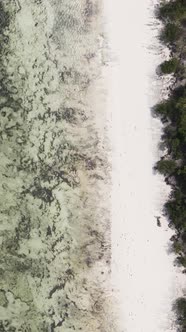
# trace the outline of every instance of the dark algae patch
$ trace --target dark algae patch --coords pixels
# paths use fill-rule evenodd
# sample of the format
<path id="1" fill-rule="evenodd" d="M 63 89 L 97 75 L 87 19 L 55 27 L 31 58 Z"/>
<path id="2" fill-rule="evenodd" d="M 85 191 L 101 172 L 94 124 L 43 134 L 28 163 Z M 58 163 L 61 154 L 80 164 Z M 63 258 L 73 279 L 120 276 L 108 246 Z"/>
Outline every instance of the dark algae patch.
<path id="1" fill-rule="evenodd" d="M 164 209 L 169 221 L 171 227 L 175 228 L 175 234 L 171 239 L 174 250 L 176 254 L 176 264 L 183 267 L 183 274 L 186 270 L 186 23 L 186 0 L 174 0 L 176 1 L 161 2 L 157 9 L 156 15 L 163 23 L 163 27 L 160 38 L 169 48 L 171 52 L 171 59 L 160 64 L 161 74 L 171 74 L 172 72 L 175 78 L 175 82 L 170 90 L 168 99 L 164 100 L 154 107 L 154 112 L 162 121 L 164 125 L 162 140 L 163 145 L 166 149 L 166 154 L 157 163 L 155 167 L 159 172 L 165 176 L 165 180 L 171 187 L 171 193 L 169 199 L 165 204 Z M 174 309 L 177 315 L 178 332 L 186 332 L 186 298 L 179 298 L 174 305 Z"/>

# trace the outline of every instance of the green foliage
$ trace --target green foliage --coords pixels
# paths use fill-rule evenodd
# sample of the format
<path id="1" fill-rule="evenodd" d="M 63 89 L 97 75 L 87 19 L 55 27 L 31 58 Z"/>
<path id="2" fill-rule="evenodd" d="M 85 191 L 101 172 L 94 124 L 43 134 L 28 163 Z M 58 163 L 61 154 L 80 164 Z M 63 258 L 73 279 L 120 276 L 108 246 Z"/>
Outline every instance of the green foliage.
<path id="1" fill-rule="evenodd" d="M 160 38 L 162 42 L 167 44 L 171 44 L 178 40 L 178 39 L 180 36 L 180 30 L 179 26 L 174 23 L 167 23 L 161 33 Z"/>
<path id="2" fill-rule="evenodd" d="M 186 113 L 182 113 L 180 120 L 179 127 L 178 131 L 181 136 L 182 137 L 184 142 L 186 142 Z"/>
<path id="3" fill-rule="evenodd" d="M 186 203 L 185 205 L 186 198 L 185 194 L 179 189 L 174 188 L 171 194 L 171 195 L 170 199 L 166 202 L 165 207 L 165 211 L 170 221 L 175 227 L 179 231 L 184 229 L 184 227 L 186 220 Z"/>
<path id="4" fill-rule="evenodd" d="M 181 265 L 186 268 L 186 256 L 185 256 L 181 254 L 177 257 L 177 262 L 180 266 Z"/>
<path id="5" fill-rule="evenodd" d="M 173 58 L 167 61 L 164 61 L 160 66 L 161 71 L 164 75 L 165 74 L 175 73 L 178 68 L 179 64 L 179 62 L 177 58 Z"/>
<path id="6" fill-rule="evenodd" d="M 172 90 L 168 99 L 160 103 L 154 107 L 154 111 L 155 115 L 159 116 L 163 123 L 167 123 L 163 130 L 162 140 L 162 144 L 167 150 L 167 159 L 158 161 L 155 168 L 162 174 L 166 175 L 166 182 L 170 184 L 172 189 L 170 197 L 164 206 L 164 210 L 168 218 L 170 223 L 176 229 L 176 235 L 173 240 L 173 247 L 176 254 L 178 255 L 176 260 L 178 264 L 186 268 L 186 86 L 183 81 L 186 76 L 186 72 L 184 67 L 178 59 L 186 59 L 186 53 L 184 49 L 185 45 L 186 27 L 186 0 L 165 0 L 160 3 L 157 14 L 158 18 L 163 21 L 164 27 L 160 36 L 160 40 L 171 48 L 172 52 L 177 58 L 173 57 L 169 61 L 165 61 L 160 65 L 161 73 L 165 74 L 174 73 L 179 84 L 180 78 L 182 81 L 178 88 Z M 180 298 L 175 302 L 174 307 L 177 316 L 178 332 L 186 332 L 186 298 Z"/>
<path id="7" fill-rule="evenodd" d="M 161 117 L 163 119 L 171 120 L 172 125 L 173 125 L 177 122 L 180 117 L 180 115 L 186 108 L 186 99 L 185 95 L 183 98 L 183 94 L 185 93 L 185 90 L 180 89 L 176 89 L 172 92 L 172 96 L 167 100 L 165 100 L 155 106 L 153 110 L 154 114 Z M 185 106 L 182 105 L 184 105 L 185 103 Z"/>
<path id="8" fill-rule="evenodd" d="M 182 155 L 180 149 L 180 140 L 178 138 L 174 138 L 170 140 L 169 143 L 170 152 L 173 157 L 173 158 L 178 159 L 180 159 Z"/>
<path id="9" fill-rule="evenodd" d="M 153 110 L 154 114 L 161 117 L 162 118 L 169 118 L 169 117 L 171 113 L 171 102 L 169 101 L 162 101 L 162 102 L 156 105 Z"/>
<path id="10" fill-rule="evenodd" d="M 175 0 L 177 1 L 162 2 L 159 7 L 158 10 L 157 14 L 158 18 L 165 21 L 170 20 L 168 21 L 175 20 L 180 20 L 185 14 L 186 8 L 186 4 L 185 0 Z"/>
<path id="11" fill-rule="evenodd" d="M 181 24 L 185 29 L 186 27 L 186 18 L 185 18 L 181 20 Z"/>
<path id="12" fill-rule="evenodd" d="M 169 175 L 173 174 L 175 172 L 176 168 L 176 163 L 172 160 L 161 160 L 157 162 L 156 167 L 158 171 L 162 174 L 166 176 Z"/>
<path id="13" fill-rule="evenodd" d="M 184 96 L 183 98 L 179 98 L 176 104 L 176 108 L 179 112 L 179 109 L 181 113 L 184 112 L 185 114 L 186 110 L 186 99 Z"/>
<path id="14" fill-rule="evenodd" d="M 186 298 L 182 297 L 177 299 L 173 306 L 173 308 L 176 314 L 177 318 L 177 322 L 180 327 L 179 331 L 181 332 L 185 332 L 186 330 Z"/>
<path id="15" fill-rule="evenodd" d="M 186 299 L 184 298 L 179 298 L 176 302 L 176 308 L 178 312 L 181 317 L 186 317 Z"/>
<path id="16" fill-rule="evenodd" d="M 178 254 L 183 250 L 183 248 L 180 242 L 176 241 L 175 241 L 173 246 L 174 248 L 175 253 Z"/>

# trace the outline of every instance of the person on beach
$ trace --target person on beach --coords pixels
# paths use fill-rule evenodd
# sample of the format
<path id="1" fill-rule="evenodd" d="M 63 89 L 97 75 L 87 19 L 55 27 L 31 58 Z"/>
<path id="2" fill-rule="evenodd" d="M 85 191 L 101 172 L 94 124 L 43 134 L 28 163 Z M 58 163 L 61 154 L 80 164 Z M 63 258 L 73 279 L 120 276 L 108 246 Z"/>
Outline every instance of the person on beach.
<path id="1" fill-rule="evenodd" d="M 154 217 L 157 219 L 157 226 L 160 227 L 161 227 L 160 217 L 161 218 L 160 216 L 159 216 Z"/>

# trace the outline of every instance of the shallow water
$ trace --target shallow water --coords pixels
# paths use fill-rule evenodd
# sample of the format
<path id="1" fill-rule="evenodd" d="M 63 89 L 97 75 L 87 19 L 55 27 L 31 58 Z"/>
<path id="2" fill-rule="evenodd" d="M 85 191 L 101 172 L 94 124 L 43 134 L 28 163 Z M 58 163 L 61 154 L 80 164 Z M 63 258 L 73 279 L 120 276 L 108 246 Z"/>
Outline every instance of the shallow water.
<path id="1" fill-rule="evenodd" d="M 110 190 L 110 176 L 109 147 L 104 109 L 106 99 L 102 71 L 104 64 L 104 38 L 102 26 L 102 10 L 100 1 L 73 0 L 67 1 L 48 0 L 44 1 L 37 0 L 3 1 L 7 22 L 1 32 L 3 40 L 1 58 L 1 94 L 0 98 L 1 112 L 0 175 L 1 179 L 0 200 L 1 217 L 0 306 L 0 331 L 7 331 L 104 331 L 113 331 L 114 322 L 111 313 L 108 318 L 107 312 L 112 313 L 109 292 L 110 258 L 110 216 L 109 212 Z"/>

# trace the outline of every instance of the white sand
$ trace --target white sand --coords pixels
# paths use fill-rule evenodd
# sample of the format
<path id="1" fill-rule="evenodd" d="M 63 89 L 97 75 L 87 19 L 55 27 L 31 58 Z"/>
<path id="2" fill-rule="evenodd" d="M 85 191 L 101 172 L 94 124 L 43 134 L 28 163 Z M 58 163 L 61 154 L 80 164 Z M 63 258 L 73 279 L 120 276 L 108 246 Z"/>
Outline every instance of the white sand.
<path id="1" fill-rule="evenodd" d="M 119 303 L 121 330 L 127 332 L 155 332 L 176 331 L 174 324 L 175 317 L 171 311 L 172 301 L 183 293 L 184 283 L 184 276 L 178 268 L 174 266 L 174 254 L 168 254 L 169 239 L 173 233 L 168 227 L 167 221 L 162 217 L 162 228 L 157 227 L 155 216 L 162 214 L 161 210 L 170 190 L 165 184 L 162 177 L 158 175 L 153 175 L 152 169 L 154 164 L 158 159 L 158 143 L 160 139 L 161 127 L 159 120 L 151 118 L 150 107 L 157 102 L 163 88 L 163 83 L 167 85 L 172 78 L 167 76 L 162 82 L 155 74 L 156 67 L 165 57 L 168 51 L 160 46 L 156 37 L 161 25 L 151 16 L 153 7 L 157 1 L 144 0 L 140 1 L 105 0 L 106 26 L 109 32 L 109 41 L 111 58 L 110 69 L 110 83 L 109 106 L 108 112 L 111 112 L 112 122 L 113 162 L 112 225 L 112 276 L 114 286 L 117 290 L 117 295 Z"/>

